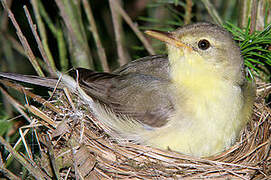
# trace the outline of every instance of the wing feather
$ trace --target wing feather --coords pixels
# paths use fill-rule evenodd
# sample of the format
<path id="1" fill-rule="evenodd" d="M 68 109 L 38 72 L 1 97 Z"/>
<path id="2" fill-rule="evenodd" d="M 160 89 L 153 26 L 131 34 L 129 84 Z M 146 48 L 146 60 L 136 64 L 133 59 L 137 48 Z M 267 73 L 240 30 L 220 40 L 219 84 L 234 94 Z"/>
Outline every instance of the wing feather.
<path id="1" fill-rule="evenodd" d="M 129 63 L 126 67 L 122 67 L 112 73 L 105 73 L 97 72 L 81 68 L 76 69 L 73 73 L 74 78 L 78 78 L 80 86 L 88 95 L 111 109 L 115 113 L 125 115 L 133 119 L 153 127 L 160 127 L 166 124 L 170 115 L 175 110 L 169 93 L 170 89 L 169 88 L 170 80 L 164 75 L 169 73 L 160 71 L 167 71 L 167 59 L 163 56 L 158 56 L 158 58 L 154 58 L 143 60 L 140 65 L 136 66 L 139 69 L 135 70 L 133 67 L 134 65 Z M 158 65 L 151 61 L 159 61 Z M 154 71 L 148 71 L 148 67 Z M 80 77 L 75 77 L 77 73 Z M 159 68 L 160 72 L 158 74 Z"/>

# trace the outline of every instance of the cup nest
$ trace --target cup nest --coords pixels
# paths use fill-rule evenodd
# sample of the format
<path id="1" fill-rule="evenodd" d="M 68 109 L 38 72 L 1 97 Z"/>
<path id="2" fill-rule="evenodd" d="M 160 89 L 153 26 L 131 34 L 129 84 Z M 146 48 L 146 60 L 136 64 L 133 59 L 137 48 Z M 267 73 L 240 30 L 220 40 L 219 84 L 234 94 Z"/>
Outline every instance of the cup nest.
<path id="1" fill-rule="evenodd" d="M 19 85 L 13 84 L 7 81 L 3 82 L 5 85 L 11 87 L 20 91 L 38 103 L 24 105 L 31 113 L 33 125 L 37 131 L 37 139 L 40 150 L 39 154 L 34 160 L 37 164 L 49 177 L 66 178 L 73 179 L 77 177 L 84 179 L 153 179 L 151 178 L 160 179 L 170 178 L 174 179 L 185 178 L 190 179 L 195 178 L 203 179 L 207 178 L 222 179 L 267 179 L 271 178 L 271 169 L 270 140 L 271 135 L 270 128 L 271 124 L 270 109 L 264 102 L 264 98 L 269 94 L 266 85 L 257 88 L 258 97 L 254 105 L 252 119 L 247 125 L 238 141 L 229 149 L 221 153 L 211 157 L 199 158 L 192 157 L 168 150 L 162 150 L 132 143 L 127 141 L 119 144 L 109 137 L 103 130 L 105 127 L 100 123 L 95 118 L 78 97 L 66 91 L 53 92 L 50 100 L 46 100 L 39 96 L 23 88 Z"/>

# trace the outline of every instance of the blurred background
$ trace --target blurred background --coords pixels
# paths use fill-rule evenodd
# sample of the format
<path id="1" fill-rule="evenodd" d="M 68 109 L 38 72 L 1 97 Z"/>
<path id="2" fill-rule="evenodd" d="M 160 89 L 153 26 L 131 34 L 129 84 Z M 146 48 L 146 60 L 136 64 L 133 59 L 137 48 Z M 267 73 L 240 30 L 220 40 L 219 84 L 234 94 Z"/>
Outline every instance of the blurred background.
<path id="1" fill-rule="evenodd" d="M 132 60 L 154 54 L 167 54 L 164 44 L 145 35 L 143 31 L 149 29 L 167 31 L 171 31 L 185 24 L 203 21 L 211 22 L 223 26 L 233 33 L 235 40 L 240 45 L 249 77 L 253 75 L 262 82 L 270 83 L 271 47 L 271 0 L 151 0 L 34 0 L 1 0 L 0 13 L 0 71 L 45 76 L 53 76 L 56 70 L 65 72 L 74 67 L 81 67 L 109 72 Z M 28 123 L 15 106 L 10 103 L 11 99 L 2 93 L 0 100 L 0 135 L 13 144 L 19 136 L 18 128 Z M 16 92 L 8 91 L 20 102 L 26 102 L 25 96 Z M 43 90 L 39 88 L 32 91 L 45 97 L 48 96 L 47 89 Z M 20 166 L 11 160 L 7 164 L 21 172 Z M 2 156 L 6 156 L 2 148 Z"/>
<path id="2" fill-rule="evenodd" d="M 148 29 L 153 29 L 167 31 L 173 30 L 184 24 L 202 21 L 206 21 L 223 25 L 229 22 L 241 28 L 246 28 L 251 21 L 255 21 L 251 31 L 262 30 L 267 26 L 270 21 L 270 0 L 231 0 L 227 1 L 219 0 L 203 0 L 199 1 L 187 0 L 119 0 L 112 1 L 106 0 L 73 0 L 69 1 L 59 0 L 24 0 L 16 1 L 8 0 L 7 3 L 11 10 L 38 61 L 43 59 L 39 50 L 25 13 L 24 6 L 28 9 L 33 22 L 37 27 L 37 32 L 39 35 L 50 63 L 53 69 L 57 68 L 59 70 L 66 71 L 72 67 L 84 67 L 94 69 L 101 71 L 109 71 L 132 60 L 152 54 L 157 54 L 166 53 L 163 44 L 148 38 L 147 41 L 152 44 L 154 51 L 146 48 L 140 39 L 139 35 L 135 32 L 140 31 L 142 36 L 146 36 L 141 33 Z M 0 65 L 1 71 L 7 71 L 36 74 L 34 69 L 29 61 L 17 36 L 16 31 L 9 19 L 1 6 L 1 51 L 0 49 L 1 60 Z M 38 62 L 45 72 L 47 72 L 42 61 Z"/>

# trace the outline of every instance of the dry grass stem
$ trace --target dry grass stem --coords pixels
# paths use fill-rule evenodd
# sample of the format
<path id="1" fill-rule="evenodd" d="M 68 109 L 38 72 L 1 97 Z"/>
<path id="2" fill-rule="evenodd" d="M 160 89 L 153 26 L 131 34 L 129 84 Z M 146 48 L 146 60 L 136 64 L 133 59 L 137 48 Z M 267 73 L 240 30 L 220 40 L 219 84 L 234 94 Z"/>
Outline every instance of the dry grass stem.
<path id="1" fill-rule="evenodd" d="M 185 10 L 186 8 L 185 13 L 184 20 L 184 24 L 190 24 L 191 23 L 192 13 L 192 8 L 193 4 L 192 0 L 186 0 L 186 6 Z"/>
<path id="2" fill-rule="evenodd" d="M 256 0 L 252 0 L 251 14 L 250 18 L 251 16 L 250 30 L 250 34 L 252 34 L 256 29 L 256 21 L 257 17 L 258 1 Z"/>
<path id="3" fill-rule="evenodd" d="M 36 58 L 33 53 L 29 45 L 27 40 L 23 34 L 20 27 L 17 22 L 13 14 L 10 9 L 7 5 L 6 0 L 1 0 L 2 5 L 7 12 L 10 19 L 12 23 L 16 30 L 17 36 L 19 37 L 21 44 L 22 44 L 27 55 L 29 60 L 37 73 L 39 76 L 43 76 L 44 78 L 44 73 L 43 73 L 41 68 L 36 59 Z"/>
<path id="4" fill-rule="evenodd" d="M 19 154 L 19 152 L 15 151 L 8 142 L 5 141 L 5 139 L 2 139 L 4 138 L 0 136 L 0 143 L 5 147 L 8 152 L 12 154 L 12 156 L 20 162 L 23 166 L 27 168 L 32 175 L 38 179 L 44 179 L 48 178 L 49 180 L 49 176 L 42 171 L 38 166 L 36 166 L 34 162 L 30 163 L 29 160 L 25 159 L 24 157 Z"/>
<path id="5" fill-rule="evenodd" d="M 107 61 L 106 54 L 101 41 L 99 35 L 96 25 L 95 19 L 94 19 L 90 3 L 86 0 L 82 0 L 84 1 L 82 2 L 85 8 L 86 13 L 88 20 L 90 24 L 91 31 L 93 35 L 97 49 L 98 55 L 104 71 L 107 72 L 111 71 L 110 70 Z"/>
<path id="6" fill-rule="evenodd" d="M 118 56 L 119 65 L 121 66 L 129 62 L 130 59 L 129 59 L 127 54 L 125 53 L 126 51 L 125 46 L 124 48 L 125 42 L 123 41 L 124 37 L 124 35 L 122 27 L 122 20 L 118 12 L 116 11 L 115 4 L 113 1 L 116 1 L 116 0 L 109 0 L 109 3 L 112 16 L 112 20 L 114 28 L 113 27 L 116 41 Z M 117 3 L 121 2 L 118 0 L 117 1 L 116 3 Z"/>
<path id="7" fill-rule="evenodd" d="M 223 22 L 217 11 L 213 5 L 210 1 L 211 0 L 201 0 L 204 5 L 206 8 L 208 12 L 216 24 L 218 24 L 222 26 L 223 24 Z"/>
<path id="8" fill-rule="evenodd" d="M 37 28 L 35 24 L 33 22 L 30 14 L 26 6 L 23 6 L 27 19 L 31 29 L 33 35 L 34 35 L 36 42 L 38 46 L 38 48 L 42 56 L 42 58 L 45 62 L 47 66 L 48 70 L 52 77 L 53 75 L 54 77 L 56 70 L 55 65 L 50 63 L 53 63 L 50 61 L 49 60 L 46 53 L 44 49 L 44 47 L 41 41 L 37 32 Z"/>
<path id="9" fill-rule="evenodd" d="M 48 44 L 48 40 L 47 36 L 46 29 L 43 22 L 40 13 L 38 5 L 42 3 L 43 2 L 39 2 L 36 0 L 32 0 L 31 2 L 33 9 L 36 21 L 38 26 L 38 30 L 41 37 L 42 42 L 39 41 L 39 36 L 35 37 L 37 36 L 33 33 L 37 42 L 39 46 L 40 51 L 42 55 L 42 56 L 46 56 L 47 59 L 42 59 L 46 62 L 49 69 L 49 71 L 53 76 L 56 69 L 55 62 L 53 56 L 51 52 Z M 54 72 L 51 72 L 52 69 Z M 39 44 L 42 43 L 42 44 L 43 45 Z M 30 26 L 32 26 L 31 24 Z"/>
<path id="10" fill-rule="evenodd" d="M 155 54 L 154 50 L 151 45 L 147 40 L 142 33 L 138 28 L 136 25 L 136 24 L 133 23 L 131 19 L 123 9 L 117 2 L 112 0 L 112 4 L 114 5 L 114 8 L 116 8 L 117 12 L 121 15 L 126 22 L 131 28 L 137 36 L 139 39 L 143 44 L 146 49 L 149 53 L 149 54 L 153 55 Z"/>
<path id="11" fill-rule="evenodd" d="M 2 165 L 0 168 L 0 172 L 6 177 L 13 180 L 21 180 L 21 178 L 20 178 L 4 167 Z"/>
<path id="12" fill-rule="evenodd" d="M 76 3 L 76 1 L 55 0 L 55 2 L 60 10 L 60 14 L 63 20 L 68 31 L 68 37 L 69 37 L 71 41 L 70 46 L 70 52 L 72 56 L 72 62 L 73 66 L 77 67 L 77 66 L 86 68 L 93 69 L 94 66 L 91 52 L 90 51 L 89 46 L 87 42 L 86 35 L 83 27 L 82 20 L 80 17 L 79 7 Z"/>
<path id="13" fill-rule="evenodd" d="M 23 106 L 19 103 L 11 96 L 10 96 L 8 92 L 6 91 L 1 87 L 0 86 L 0 90 L 2 94 L 6 97 L 14 108 L 22 115 L 23 115 L 26 120 L 30 123 L 32 122 L 31 118 L 23 111 L 25 110 L 24 106 Z"/>

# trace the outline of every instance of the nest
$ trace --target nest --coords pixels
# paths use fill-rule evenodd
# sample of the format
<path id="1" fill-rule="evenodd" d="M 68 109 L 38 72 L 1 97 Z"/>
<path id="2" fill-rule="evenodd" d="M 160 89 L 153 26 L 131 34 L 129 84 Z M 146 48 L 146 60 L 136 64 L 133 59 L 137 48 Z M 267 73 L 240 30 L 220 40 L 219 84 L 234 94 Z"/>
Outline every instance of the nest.
<path id="1" fill-rule="evenodd" d="M 197 158 L 180 154 L 180 153 L 153 148 L 141 145 L 134 144 L 130 142 L 119 144 L 106 135 L 103 130 L 104 127 L 93 117 L 89 111 L 75 95 L 71 94 L 67 91 L 54 92 L 50 100 L 46 100 L 17 85 L 1 80 L 4 84 L 20 91 L 43 105 L 35 107 L 35 106 L 28 104 L 24 106 L 32 113 L 33 125 L 37 130 L 38 143 L 40 144 L 40 156 L 34 160 L 47 177 L 54 178 L 65 178 L 72 179 L 79 177 L 82 179 L 148 179 L 160 179 L 170 178 L 174 179 L 185 178 L 189 179 L 194 178 L 198 178 L 202 179 L 206 178 L 223 179 L 227 178 L 234 179 L 266 179 L 270 178 L 271 169 L 270 142 L 271 133 L 270 130 L 271 123 L 270 110 L 263 101 L 263 97 L 259 97 L 254 106 L 254 111 L 252 119 L 243 131 L 241 137 L 230 149 L 215 156 L 204 158 Z M 258 88 L 258 92 L 266 92 L 262 89 Z"/>

